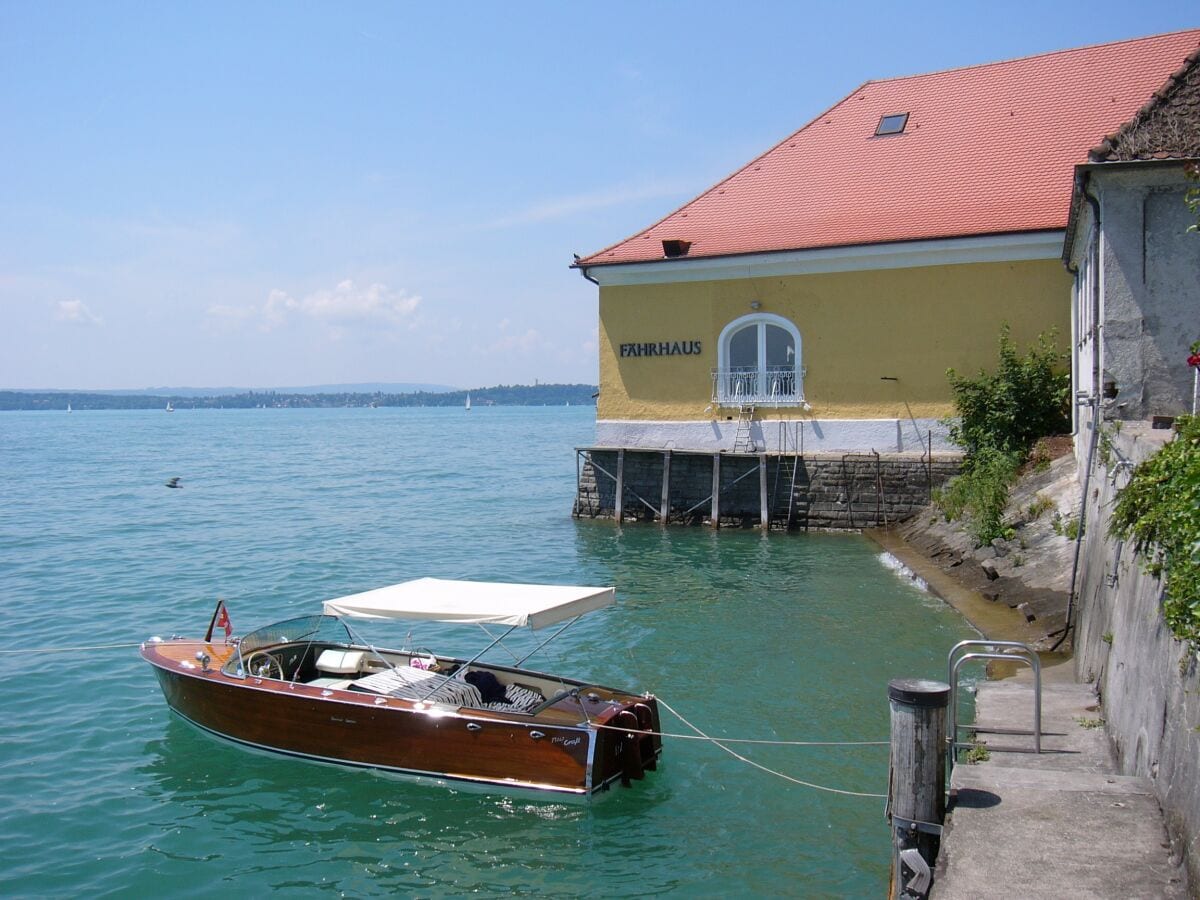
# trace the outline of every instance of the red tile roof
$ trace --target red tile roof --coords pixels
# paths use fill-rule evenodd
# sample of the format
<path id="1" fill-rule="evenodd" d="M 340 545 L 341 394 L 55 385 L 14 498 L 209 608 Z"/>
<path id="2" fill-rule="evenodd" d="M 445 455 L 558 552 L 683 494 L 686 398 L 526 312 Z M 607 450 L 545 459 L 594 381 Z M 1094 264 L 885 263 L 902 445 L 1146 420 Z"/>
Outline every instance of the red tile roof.
<path id="1" fill-rule="evenodd" d="M 703 257 L 1064 228 L 1068 218 L 1074 165 L 1083 162 L 1098 136 L 1112 133 L 1132 116 L 1200 44 L 1200 29 L 1179 32 L 922 75 L 868 82 L 839 103 L 717 185 L 644 231 L 575 263 L 584 266 L 663 260 L 663 240 L 690 242 L 685 259 Z M 902 135 L 874 137 L 881 116 L 908 112 L 909 119 Z"/>
<path id="2" fill-rule="evenodd" d="M 1181 69 L 1171 74 L 1165 83 L 1134 116 L 1116 132 L 1090 151 L 1089 158 L 1092 162 L 1104 162 L 1200 158 L 1200 49 L 1189 57 Z"/>

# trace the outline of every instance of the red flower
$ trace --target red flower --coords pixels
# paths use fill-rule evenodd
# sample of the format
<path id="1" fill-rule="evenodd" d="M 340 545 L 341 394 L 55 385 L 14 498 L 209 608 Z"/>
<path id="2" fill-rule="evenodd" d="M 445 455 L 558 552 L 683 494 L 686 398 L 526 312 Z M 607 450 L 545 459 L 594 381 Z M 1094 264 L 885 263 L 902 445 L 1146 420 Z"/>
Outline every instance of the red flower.
<path id="1" fill-rule="evenodd" d="M 1194 367 L 1200 368 L 1200 352 L 1197 352 L 1190 355 L 1187 360 L 1188 365 Z"/>

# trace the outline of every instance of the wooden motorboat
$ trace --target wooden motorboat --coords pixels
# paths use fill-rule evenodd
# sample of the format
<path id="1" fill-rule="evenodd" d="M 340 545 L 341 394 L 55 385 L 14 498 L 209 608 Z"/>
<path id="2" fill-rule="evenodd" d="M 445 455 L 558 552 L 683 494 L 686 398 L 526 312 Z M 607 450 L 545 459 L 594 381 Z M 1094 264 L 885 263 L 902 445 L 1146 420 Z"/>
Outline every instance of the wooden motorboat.
<path id="1" fill-rule="evenodd" d="M 655 698 L 522 668 L 530 653 L 511 666 L 480 661 L 517 628 L 539 629 L 563 623 L 536 651 L 582 615 L 613 602 L 613 588 L 524 585 L 421 579 L 325 602 L 322 614 L 293 618 L 235 638 L 213 639 L 213 627 L 229 620 L 219 604 L 204 639 L 152 638 L 141 645 L 141 655 L 153 666 L 170 709 L 198 727 L 242 744 L 299 757 L 449 780 L 586 795 L 602 790 L 619 780 L 626 785 L 656 767 L 661 751 L 659 710 Z M 509 627 L 471 659 L 444 656 L 420 649 L 383 650 L 358 637 L 347 618 L 424 620 Z"/>

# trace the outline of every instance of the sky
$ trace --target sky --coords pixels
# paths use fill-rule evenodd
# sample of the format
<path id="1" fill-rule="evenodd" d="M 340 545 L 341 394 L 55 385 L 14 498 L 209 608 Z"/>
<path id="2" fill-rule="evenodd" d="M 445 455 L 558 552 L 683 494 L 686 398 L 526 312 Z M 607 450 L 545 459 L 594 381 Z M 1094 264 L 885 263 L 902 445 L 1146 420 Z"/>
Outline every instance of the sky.
<path id="1" fill-rule="evenodd" d="M 986 3 L 617 2 L 593 3 L 221 2 L 67 3 L 0 0 L 0 389 L 135 389 L 156 386 L 274 386 L 372 382 L 422 382 L 462 386 L 597 381 L 597 288 L 570 268 L 573 253 L 587 255 L 640 230 L 700 193 L 871 79 L 901 76 L 1194 27 L 1200 14 L 1180 2 Z"/>

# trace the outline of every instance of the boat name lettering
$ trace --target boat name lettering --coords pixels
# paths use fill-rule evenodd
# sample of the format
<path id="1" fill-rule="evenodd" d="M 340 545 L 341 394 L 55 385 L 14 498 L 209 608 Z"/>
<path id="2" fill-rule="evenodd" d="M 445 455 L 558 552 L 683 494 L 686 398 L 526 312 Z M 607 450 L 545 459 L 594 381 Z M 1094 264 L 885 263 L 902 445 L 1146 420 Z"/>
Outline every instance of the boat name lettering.
<path id="1" fill-rule="evenodd" d="M 619 357 L 625 357 L 669 356 L 682 355 L 699 355 L 702 351 L 702 341 L 698 340 L 688 341 L 670 341 L 623 343 L 619 345 Z"/>
<path id="2" fill-rule="evenodd" d="M 555 744 L 560 744 L 565 747 L 570 747 L 575 746 L 581 743 L 582 739 L 581 737 L 568 738 L 564 736 L 556 736 L 551 739 L 551 742 Z"/>

